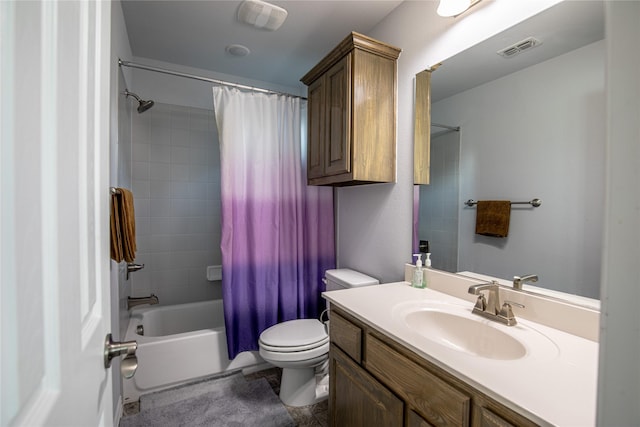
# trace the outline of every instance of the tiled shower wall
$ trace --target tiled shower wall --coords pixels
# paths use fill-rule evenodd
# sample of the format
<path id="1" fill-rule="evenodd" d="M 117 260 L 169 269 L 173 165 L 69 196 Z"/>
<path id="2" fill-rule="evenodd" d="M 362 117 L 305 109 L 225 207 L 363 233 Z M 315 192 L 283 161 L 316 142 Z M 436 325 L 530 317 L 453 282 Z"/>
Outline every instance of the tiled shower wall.
<path id="1" fill-rule="evenodd" d="M 455 131 L 432 135 L 430 168 L 431 178 L 430 185 L 420 186 L 419 239 L 429 241 L 433 267 L 447 271 L 458 271 L 458 215 L 460 207 L 459 196 L 459 168 L 460 146 L 460 133 Z"/>
<path id="2" fill-rule="evenodd" d="M 132 274 L 132 297 L 147 296 L 152 293 L 158 296 L 161 305 L 166 305 L 221 298 L 220 282 L 209 282 L 206 278 L 206 266 L 221 264 L 220 239 L 221 230 L 219 146 L 213 112 L 209 110 L 157 103 L 143 114 L 133 113 L 132 124 L 132 187 L 135 201 L 137 242 L 138 248 L 136 262 L 145 264 L 145 268 Z"/>

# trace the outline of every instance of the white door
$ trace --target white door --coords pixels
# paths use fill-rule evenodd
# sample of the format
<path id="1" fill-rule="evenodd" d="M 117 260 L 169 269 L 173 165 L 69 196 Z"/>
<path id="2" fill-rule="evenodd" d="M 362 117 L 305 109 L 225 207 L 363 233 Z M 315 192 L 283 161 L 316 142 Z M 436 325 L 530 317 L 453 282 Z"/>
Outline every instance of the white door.
<path id="1" fill-rule="evenodd" d="M 4 1 L 0 2 L 0 118 L 0 224 L 1 332 L 0 425 L 112 426 L 113 421 L 111 373 L 103 367 L 103 348 L 110 321 L 108 212 L 110 207 L 108 182 L 110 3 L 100 1 Z"/>

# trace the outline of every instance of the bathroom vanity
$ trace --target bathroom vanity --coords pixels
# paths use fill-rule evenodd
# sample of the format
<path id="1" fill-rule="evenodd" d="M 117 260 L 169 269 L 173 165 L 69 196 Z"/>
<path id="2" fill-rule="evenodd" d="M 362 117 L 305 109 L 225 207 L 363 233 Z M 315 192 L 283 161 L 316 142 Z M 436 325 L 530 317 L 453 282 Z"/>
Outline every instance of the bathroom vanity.
<path id="1" fill-rule="evenodd" d="M 430 289 L 414 289 L 406 282 L 324 293 L 324 297 L 330 301 L 330 426 L 366 425 L 403 426 L 474 426 L 595 425 L 597 358 L 598 342 L 563 330 L 526 319 L 523 314 L 527 307 L 516 310 L 517 326 L 506 326 L 471 313 L 474 296 L 460 298 L 462 288 L 478 282 L 431 270 L 431 283 L 446 282 L 456 296 Z M 527 295 L 527 300 L 539 321 L 545 317 L 540 311 L 548 302 L 540 304 Z M 597 313 L 587 309 L 586 317 L 585 325 L 597 318 Z M 568 310 L 582 310 L 572 305 Z"/>

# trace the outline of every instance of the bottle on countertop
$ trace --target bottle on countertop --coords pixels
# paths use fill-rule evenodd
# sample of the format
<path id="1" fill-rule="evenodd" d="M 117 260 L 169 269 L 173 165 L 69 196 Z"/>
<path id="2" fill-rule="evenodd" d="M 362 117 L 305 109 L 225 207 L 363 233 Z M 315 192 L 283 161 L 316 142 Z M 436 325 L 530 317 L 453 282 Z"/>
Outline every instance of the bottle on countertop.
<path id="1" fill-rule="evenodd" d="M 413 275 L 412 283 L 412 287 L 417 288 L 425 288 L 424 282 L 424 278 L 422 264 L 422 260 L 421 258 L 422 254 L 414 254 L 413 256 L 417 258 Z"/>
<path id="2" fill-rule="evenodd" d="M 430 257 L 431 253 L 426 253 L 425 265 L 425 269 L 430 269 L 431 267 L 431 261 Z M 423 276 L 423 286 L 424 288 L 428 287 L 429 283 L 428 284 L 429 274 L 427 271 Z"/>

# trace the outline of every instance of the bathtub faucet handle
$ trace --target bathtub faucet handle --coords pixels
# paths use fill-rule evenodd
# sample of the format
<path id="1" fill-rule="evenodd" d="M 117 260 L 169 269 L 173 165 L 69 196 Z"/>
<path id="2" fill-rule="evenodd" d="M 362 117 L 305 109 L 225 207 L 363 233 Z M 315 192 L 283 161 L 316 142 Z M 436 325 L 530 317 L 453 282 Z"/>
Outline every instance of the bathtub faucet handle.
<path id="1" fill-rule="evenodd" d="M 127 309 L 129 310 L 138 305 L 149 304 L 154 305 L 159 303 L 159 298 L 154 294 L 149 295 L 151 296 L 145 297 L 127 297 Z"/>
<path id="2" fill-rule="evenodd" d="M 138 271 L 144 268 L 145 266 L 144 264 L 128 263 L 127 262 L 126 279 L 129 280 L 129 275 L 130 273 Z"/>

